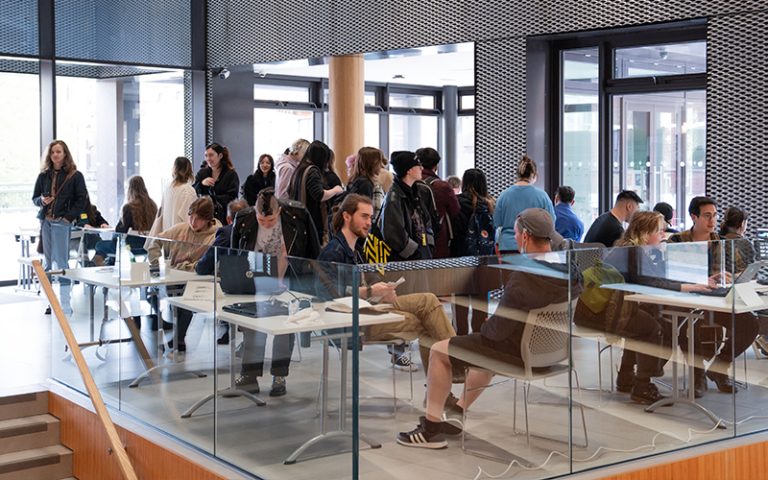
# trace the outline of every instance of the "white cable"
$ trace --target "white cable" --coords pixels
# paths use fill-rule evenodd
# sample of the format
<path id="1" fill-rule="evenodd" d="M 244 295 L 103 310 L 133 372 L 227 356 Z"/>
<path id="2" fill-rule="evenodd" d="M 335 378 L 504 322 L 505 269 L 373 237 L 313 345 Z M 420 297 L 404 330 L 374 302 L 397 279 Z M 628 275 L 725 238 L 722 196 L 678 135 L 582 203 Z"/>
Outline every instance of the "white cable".
<path id="1" fill-rule="evenodd" d="M 718 429 L 720 425 L 728 423 L 734 426 L 734 423 L 720 419 L 711 429 L 703 431 L 688 428 L 688 435 L 687 439 L 682 439 L 673 433 L 667 432 L 659 432 L 655 434 L 650 444 L 640 446 L 627 450 L 607 448 L 600 446 L 591 456 L 584 458 L 573 458 L 573 462 L 585 462 L 590 461 L 603 452 L 630 453 L 646 449 L 656 449 L 656 439 L 661 435 L 668 436 L 678 440 L 683 443 L 690 443 L 694 434 L 708 434 Z M 478 466 L 478 472 L 474 479 L 475 480 L 482 478 L 500 478 L 506 475 L 515 464 L 520 468 L 527 471 L 539 470 L 545 467 L 554 456 L 558 455 L 566 459 L 570 458 L 568 455 L 558 451 L 552 451 L 543 463 L 534 467 L 527 467 L 516 460 L 512 460 L 504 471 L 496 475 L 485 472 L 482 468 Z M 735 423 L 737 425 L 754 418 L 768 418 L 766 417 L 751 416 Z"/>

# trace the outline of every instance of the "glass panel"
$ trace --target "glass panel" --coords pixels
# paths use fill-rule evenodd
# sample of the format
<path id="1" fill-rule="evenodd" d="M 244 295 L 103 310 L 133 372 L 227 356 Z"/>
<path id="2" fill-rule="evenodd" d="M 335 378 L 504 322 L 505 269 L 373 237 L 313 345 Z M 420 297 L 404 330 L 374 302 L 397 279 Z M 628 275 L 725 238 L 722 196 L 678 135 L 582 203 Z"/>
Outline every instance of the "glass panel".
<path id="1" fill-rule="evenodd" d="M 114 67 L 97 67 L 57 63 L 57 134 L 68 145 L 78 169 L 85 177 L 90 199 L 112 226 L 117 223 L 124 197 L 126 180 L 134 175 L 142 175 L 151 197 L 159 201 L 164 185 L 169 179 L 174 159 L 184 153 L 184 85 L 182 72 L 147 72 L 137 67 L 141 75 L 107 78 Z"/>
<path id="2" fill-rule="evenodd" d="M 475 118 L 473 115 L 463 116 L 457 116 L 457 154 L 456 171 L 447 173 L 461 177 L 466 170 L 475 167 Z"/>
<path id="3" fill-rule="evenodd" d="M 258 83 L 254 85 L 254 100 L 268 100 L 290 102 L 309 102 L 309 89 L 306 87 L 298 87 L 279 85 L 260 84 Z"/>
<path id="4" fill-rule="evenodd" d="M 257 157 L 263 153 L 268 153 L 276 159 L 298 138 L 304 138 L 309 139 L 313 138 L 313 112 L 305 110 L 293 110 L 254 108 L 254 151 Z"/>
<path id="5" fill-rule="evenodd" d="M 431 95 L 425 95 L 406 93 L 390 93 L 389 98 L 389 103 L 390 107 L 420 108 L 425 109 L 435 109 L 435 97 Z"/>
<path id="6" fill-rule="evenodd" d="M 615 49 L 615 78 L 676 75 L 702 73 L 706 73 L 706 41 L 700 41 L 675 44 L 665 44 Z"/>
<path id="7" fill-rule="evenodd" d="M 348 383 L 352 354 L 346 345 L 354 340 L 351 289 L 336 287 L 346 281 L 353 282 L 353 265 L 339 265 L 280 256 L 281 248 L 259 243 L 256 238 L 236 237 L 233 242 L 256 241 L 256 251 L 217 249 L 217 270 L 220 275 L 222 295 L 209 308 L 218 320 L 228 322 L 230 337 L 229 348 L 219 349 L 219 370 L 217 383 L 221 391 L 218 399 L 205 405 L 193 417 L 214 421 L 207 413 L 215 407 L 217 436 L 216 455 L 261 478 L 296 478 L 296 468 L 321 478 L 350 478 L 352 465 L 352 447 L 351 390 Z M 308 238 L 288 246 L 296 253 L 307 253 Z M 269 442 L 248 441 L 268 432 Z M 284 232 L 293 227 L 304 228 L 297 224 L 292 226 L 278 219 Z M 238 356 L 235 346 L 239 337 L 243 340 Z"/>
<path id="8" fill-rule="evenodd" d="M 575 202 L 573 210 L 587 228 L 599 214 L 599 163 L 598 132 L 599 128 L 598 115 L 598 49 L 594 48 L 562 51 L 562 68 L 563 76 L 562 91 L 563 99 L 561 145 L 563 185 L 571 186 L 575 191 Z"/>
<path id="9" fill-rule="evenodd" d="M 365 113 L 364 138 L 364 143 L 368 146 L 373 146 L 377 148 L 380 144 L 379 126 L 380 122 L 380 115 L 375 113 Z"/>
<path id="10" fill-rule="evenodd" d="M 408 150 L 413 151 L 426 145 L 437 145 L 438 141 L 438 117 L 434 116 L 402 115 L 390 114 L 389 118 L 390 124 L 390 138 L 389 151 Z"/>
<path id="11" fill-rule="evenodd" d="M 0 119 L 0 144 L 4 146 L 0 155 L 0 162 L 4 167 L 5 172 L 0 181 L 0 207 L 3 212 L 3 220 L 0 232 L 0 251 L 5 252 L 0 263 L 0 280 L 12 280 L 17 277 L 19 266 L 15 259 L 19 255 L 24 256 L 37 255 L 36 251 L 39 228 L 39 222 L 36 218 L 38 208 L 32 202 L 33 190 L 40 166 L 39 76 L 34 74 L 0 73 L 0 110 L 14 113 L 3 115 Z"/>
<path id="12" fill-rule="evenodd" d="M 619 173 L 619 182 L 614 184 L 614 196 L 621 189 L 634 190 L 643 198 L 649 209 L 659 202 L 667 202 L 676 210 L 671 227 L 678 229 L 686 228 L 689 223 L 686 213 L 689 200 L 695 196 L 704 194 L 705 150 L 705 95 L 700 91 L 613 96 L 614 126 L 613 162 L 615 174 Z"/>

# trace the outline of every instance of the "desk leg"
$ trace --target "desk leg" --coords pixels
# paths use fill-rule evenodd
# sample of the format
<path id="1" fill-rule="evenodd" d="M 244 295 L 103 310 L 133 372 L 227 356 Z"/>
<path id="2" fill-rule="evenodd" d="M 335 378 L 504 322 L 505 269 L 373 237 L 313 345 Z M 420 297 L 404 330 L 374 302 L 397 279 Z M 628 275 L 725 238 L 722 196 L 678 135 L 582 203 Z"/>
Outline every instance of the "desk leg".
<path id="1" fill-rule="evenodd" d="M 341 353 L 341 371 L 342 375 L 340 391 L 341 395 L 340 399 L 339 416 L 339 430 L 328 432 L 326 430 L 327 406 L 327 397 L 329 352 L 329 337 L 323 337 L 323 355 L 321 389 L 321 433 L 305 442 L 292 453 L 283 463 L 287 465 L 295 464 L 299 456 L 312 446 L 326 439 L 340 437 L 346 437 L 353 438 L 353 432 L 345 431 L 346 421 L 346 400 L 347 345 L 348 333 L 340 337 Z M 373 449 L 381 448 L 381 444 L 360 433 L 359 439 L 365 442 Z"/>
<path id="2" fill-rule="evenodd" d="M 230 345 L 230 371 L 229 375 L 230 379 L 229 387 L 214 393 L 207 395 L 198 401 L 181 414 L 181 418 L 187 418 L 191 417 L 193 413 L 209 401 L 217 397 L 230 398 L 241 396 L 250 400 L 258 406 L 263 406 L 267 403 L 259 397 L 252 394 L 244 390 L 237 388 L 235 384 L 235 374 L 234 366 L 235 362 L 236 338 L 236 327 L 234 323 L 229 322 Z"/>
<path id="3" fill-rule="evenodd" d="M 660 400 L 645 408 L 645 411 L 651 413 L 661 406 L 672 405 L 679 403 L 692 406 L 702 412 L 714 422 L 720 430 L 726 428 L 721 419 L 708 409 L 695 401 L 694 382 L 695 367 L 694 363 L 695 359 L 694 344 L 694 328 L 696 320 L 696 315 L 692 313 L 686 314 L 672 313 L 672 330 L 674 334 L 676 346 L 680 331 L 679 320 L 680 316 L 687 319 L 688 350 L 687 354 L 688 372 L 689 377 L 687 394 L 685 398 L 680 397 L 678 391 L 679 387 L 677 371 L 677 362 L 673 362 L 673 377 L 672 394 L 670 397 Z"/>

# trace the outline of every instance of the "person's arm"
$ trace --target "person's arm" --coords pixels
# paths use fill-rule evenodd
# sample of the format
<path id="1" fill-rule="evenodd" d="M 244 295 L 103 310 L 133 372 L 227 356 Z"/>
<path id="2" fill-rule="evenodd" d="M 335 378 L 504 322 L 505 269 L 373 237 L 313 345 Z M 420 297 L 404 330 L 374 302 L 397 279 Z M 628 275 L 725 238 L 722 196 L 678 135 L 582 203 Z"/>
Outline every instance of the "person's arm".
<path id="1" fill-rule="evenodd" d="M 132 210 L 128 204 L 124 204 L 122 208 L 121 217 L 118 223 L 115 228 L 116 233 L 127 233 L 133 226 Z"/>
<path id="2" fill-rule="evenodd" d="M 441 181 L 436 186 L 441 197 L 445 203 L 446 212 L 451 219 L 455 218 L 459 215 L 460 207 L 457 197 L 452 187 L 447 182 Z"/>
<path id="3" fill-rule="evenodd" d="M 149 245 L 147 249 L 147 258 L 149 263 L 154 266 L 157 265 L 162 252 L 163 246 L 166 242 L 161 239 L 168 238 L 173 238 L 175 233 L 174 226 L 170 229 L 159 233 L 157 238 L 151 239 Z"/>
<path id="4" fill-rule="evenodd" d="M 81 172 L 78 171 L 73 175 L 72 180 L 73 181 L 72 192 L 73 197 L 70 203 L 70 208 L 64 216 L 65 220 L 72 222 L 78 218 L 81 212 L 85 211 L 88 197 L 87 190 L 84 178 Z"/>
<path id="5" fill-rule="evenodd" d="M 231 229 L 222 226 L 221 228 L 217 229 L 216 236 L 213 245 L 206 250 L 206 251 L 195 266 L 195 272 L 200 275 L 210 275 L 214 273 L 215 267 L 215 260 L 217 255 L 216 250 L 219 250 L 218 255 L 222 254 L 224 248 L 228 248 L 230 245 L 230 237 Z"/>
<path id="6" fill-rule="evenodd" d="M 400 201 L 392 201 L 391 198 L 386 201 L 381 213 L 379 224 L 385 243 L 398 255 L 404 259 L 411 257 L 417 250 L 419 246 L 417 242 L 410 238 L 404 222 L 403 214 Z"/>
<path id="7" fill-rule="evenodd" d="M 47 192 L 43 192 L 43 187 L 45 178 L 45 174 L 40 173 L 37 178 L 34 187 L 32 199 L 34 205 L 40 207 L 44 206 L 43 200 L 43 193 L 49 193 Z"/>
<path id="8" fill-rule="evenodd" d="M 193 186 L 197 195 L 210 195 L 210 188 L 202 184 L 203 180 L 211 176 L 211 168 L 202 168 L 197 172 Z"/>
<path id="9" fill-rule="evenodd" d="M 226 209 L 229 202 L 237 198 L 239 185 L 239 178 L 235 170 L 231 169 L 223 173 L 218 184 L 210 189 L 210 194 L 214 201 Z"/>

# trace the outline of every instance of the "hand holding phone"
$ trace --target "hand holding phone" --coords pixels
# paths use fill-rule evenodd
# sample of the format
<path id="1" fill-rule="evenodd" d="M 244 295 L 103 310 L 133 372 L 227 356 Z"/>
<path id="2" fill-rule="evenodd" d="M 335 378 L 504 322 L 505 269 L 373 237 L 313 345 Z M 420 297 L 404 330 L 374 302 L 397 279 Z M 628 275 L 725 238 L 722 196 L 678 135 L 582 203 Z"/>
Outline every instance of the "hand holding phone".
<path id="1" fill-rule="evenodd" d="M 393 288 L 395 288 L 399 286 L 401 284 L 405 282 L 405 278 L 404 277 L 400 277 L 397 281 L 393 282 L 387 282 L 387 285 Z"/>

